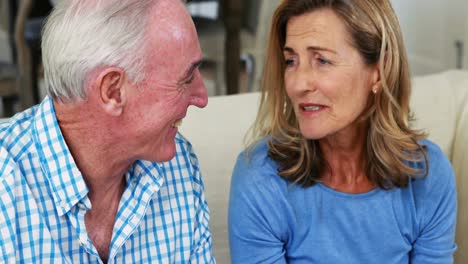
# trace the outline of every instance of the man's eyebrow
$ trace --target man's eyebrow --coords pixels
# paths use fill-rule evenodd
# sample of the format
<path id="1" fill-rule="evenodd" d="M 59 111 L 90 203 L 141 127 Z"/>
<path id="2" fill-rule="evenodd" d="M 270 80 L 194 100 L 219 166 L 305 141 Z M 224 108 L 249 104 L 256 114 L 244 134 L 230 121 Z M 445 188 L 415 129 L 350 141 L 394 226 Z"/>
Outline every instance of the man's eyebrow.
<path id="1" fill-rule="evenodd" d="M 193 72 L 202 64 L 202 60 L 200 59 L 191 64 L 190 66 L 185 72 L 182 79 L 180 80 L 185 80 L 189 78 L 193 75 Z"/>

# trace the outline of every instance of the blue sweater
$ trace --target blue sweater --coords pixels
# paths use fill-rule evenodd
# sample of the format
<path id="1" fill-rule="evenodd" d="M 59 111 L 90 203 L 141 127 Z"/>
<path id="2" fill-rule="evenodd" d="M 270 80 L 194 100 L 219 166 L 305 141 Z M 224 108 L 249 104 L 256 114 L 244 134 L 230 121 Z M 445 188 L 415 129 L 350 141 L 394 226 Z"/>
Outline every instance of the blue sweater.
<path id="1" fill-rule="evenodd" d="M 429 173 L 426 177 L 410 181 L 408 187 L 389 190 L 375 189 L 369 192 L 360 194 L 350 194 L 339 192 L 320 184 L 307 188 L 294 185 L 280 177 L 277 172 L 278 164 L 267 156 L 268 147 L 265 141 L 261 141 L 249 155 L 250 160 L 246 159 L 246 153 L 240 155 L 233 173 L 229 210 L 229 236 L 232 262 L 245 264 L 252 263 L 398 263 L 426 264 L 431 263 L 452 263 L 456 246 L 454 242 L 456 215 L 456 190 L 453 170 L 448 160 L 438 146 L 429 141 L 425 140 L 420 143 L 426 145 L 429 163 Z M 424 166 L 415 162 L 414 166 Z"/>

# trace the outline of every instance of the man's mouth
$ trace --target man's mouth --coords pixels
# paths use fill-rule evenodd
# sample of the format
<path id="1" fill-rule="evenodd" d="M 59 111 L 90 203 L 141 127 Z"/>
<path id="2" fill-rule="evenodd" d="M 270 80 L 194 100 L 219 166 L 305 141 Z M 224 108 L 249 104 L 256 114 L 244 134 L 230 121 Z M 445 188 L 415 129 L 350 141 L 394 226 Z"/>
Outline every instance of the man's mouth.
<path id="1" fill-rule="evenodd" d="M 177 128 L 182 124 L 182 119 L 178 120 L 172 125 L 172 127 Z"/>

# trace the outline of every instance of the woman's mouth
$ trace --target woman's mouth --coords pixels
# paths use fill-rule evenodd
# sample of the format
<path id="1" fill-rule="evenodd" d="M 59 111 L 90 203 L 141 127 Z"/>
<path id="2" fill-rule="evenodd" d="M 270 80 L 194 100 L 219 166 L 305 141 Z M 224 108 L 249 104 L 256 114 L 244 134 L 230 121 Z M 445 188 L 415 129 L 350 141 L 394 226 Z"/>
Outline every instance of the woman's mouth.
<path id="1" fill-rule="evenodd" d="M 324 106 L 321 106 L 315 105 L 313 106 L 306 106 L 302 107 L 302 110 L 307 111 L 318 111 L 324 108 Z"/>
<path id="2" fill-rule="evenodd" d="M 299 104 L 299 107 L 301 111 L 306 112 L 317 112 L 322 110 L 328 106 L 316 104 Z"/>

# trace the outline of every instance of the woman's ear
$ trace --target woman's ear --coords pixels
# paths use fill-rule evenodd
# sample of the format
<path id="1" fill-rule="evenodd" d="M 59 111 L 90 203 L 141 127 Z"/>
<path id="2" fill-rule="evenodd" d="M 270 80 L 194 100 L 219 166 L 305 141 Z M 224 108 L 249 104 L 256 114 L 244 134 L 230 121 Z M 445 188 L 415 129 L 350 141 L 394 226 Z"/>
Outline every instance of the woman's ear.
<path id="1" fill-rule="evenodd" d="M 125 72 L 121 68 L 115 67 L 110 67 L 105 69 L 99 73 L 95 83 L 99 91 L 100 97 L 100 103 L 103 107 L 106 112 L 112 115 L 117 116 L 121 114 L 126 103 L 127 99 L 127 92 L 126 94 L 127 85 Z"/>
<path id="2" fill-rule="evenodd" d="M 371 71 L 371 89 L 372 93 L 376 94 L 380 91 L 382 87 L 381 76 L 379 69 L 379 64 L 375 64 L 377 65 L 372 66 Z"/>

